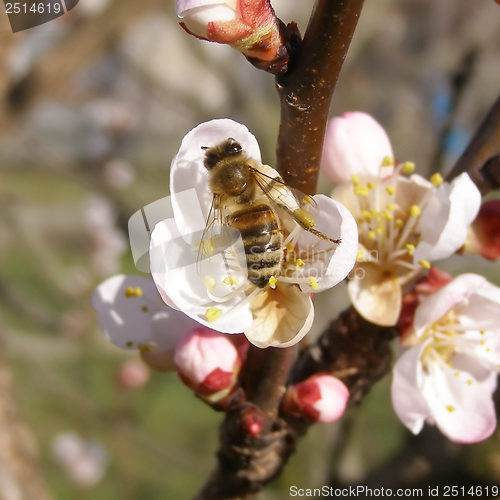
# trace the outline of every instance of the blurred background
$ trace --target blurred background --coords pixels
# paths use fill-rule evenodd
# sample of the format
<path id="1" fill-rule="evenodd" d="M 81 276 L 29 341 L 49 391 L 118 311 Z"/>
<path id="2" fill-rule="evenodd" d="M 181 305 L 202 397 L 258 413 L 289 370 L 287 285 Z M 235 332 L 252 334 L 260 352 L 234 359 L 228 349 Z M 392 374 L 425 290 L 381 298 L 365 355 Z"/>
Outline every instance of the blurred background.
<path id="1" fill-rule="evenodd" d="M 259 140 L 265 162 L 274 165 L 279 106 L 272 76 L 255 70 L 241 55 L 227 47 L 197 41 L 178 27 L 173 0 L 82 0 L 67 15 L 36 28 L 13 34 L 4 13 L 0 17 L 0 448 L 13 453 L 0 455 L 31 490 L 26 498 L 121 500 L 190 498 L 198 491 L 214 464 L 218 424 L 222 417 L 196 399 L 173 374 L 149 373 L 133 352 L 123 352 L 106 342 L 99 330 L 89 299 L 96 285 L 116 272 L 135 273 L 126 235 L 128 217 L 144 205 L 168 195 L 169 164 L 186 132 L 205 119 L 228 117 L 246 124 Z M 500 89 L 500 7 L 492 0 L 367 0 L 333 100 L 332 115 L 356 109 L 372 113 L 389 133 L 397 159 L 416 161 L 419 173 L 446 172 L 460 154 Z M 264 500 L 287 498 L 290 484 L 310 488 L 330 483 L 382 486 L 454 483 L 493 484 L 500 482 L 499 434 L 478 445 L 463 447 L 446 442 L 430 429 L 417 439 L 412 439 L 391 411 L 388 376 L 374 388 L 361 406 L 350 411 L 340 424 L 313 427 L 283 476 L 261 495 Z M 348 303 L 343 288 L 318 296 L 317 333 Z M 474 269 L 500 285 L 499 267 L 476 258 L 456 257 L 443 266 L 453 274 Z M 275 10 L 284 23 L 295 20 L 303 34 L 313 2 L 272 1 Z M 15 496 L 15 486 L 0 474 L 4 490 Z M 323 178 L 319 188 L 327 193 L 330 187 Z"/>

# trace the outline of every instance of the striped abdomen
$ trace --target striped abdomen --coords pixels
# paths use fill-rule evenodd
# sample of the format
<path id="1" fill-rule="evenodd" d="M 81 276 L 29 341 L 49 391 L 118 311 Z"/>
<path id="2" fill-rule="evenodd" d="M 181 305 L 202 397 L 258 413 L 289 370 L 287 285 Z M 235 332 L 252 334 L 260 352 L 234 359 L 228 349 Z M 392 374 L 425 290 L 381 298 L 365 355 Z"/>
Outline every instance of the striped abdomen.
<path id="1" fill-rule="evenodd" d="M 263 204 L 252 206 L 235 212 L 228 217 L 228 222 L 231 226 L 240 231 L 245 249 L 249 280 L 260 288 L 264 287 L 272 276 L 278 277 L 281 272 L 283 257 L 283 252 L 282 248 L 283 238 L 278 224 L 278 220 L 273 210 L 268 205 Z"/>

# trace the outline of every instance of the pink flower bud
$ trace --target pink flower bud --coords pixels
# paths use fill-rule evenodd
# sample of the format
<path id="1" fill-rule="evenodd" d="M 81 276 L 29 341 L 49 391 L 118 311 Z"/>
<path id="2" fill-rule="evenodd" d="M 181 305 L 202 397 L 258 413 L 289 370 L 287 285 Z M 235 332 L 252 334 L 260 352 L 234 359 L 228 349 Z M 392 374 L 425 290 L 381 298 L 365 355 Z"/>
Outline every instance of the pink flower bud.
<path id="1" fill-rule="evenodd" d="M 284 408 L 285 412 L 297 416 L 305 417 L 311 420 L 326 423 L 334 421 L 340 418 L 344 413 L 349 397 L 349 391 L 342 381 L 328 374 L 315 374 L 299 384 L 289 387 L 284 398 Z"/>
<path id="2" fill-rule="evenodd" d="M 248 434 L 256 438 L 260 433 L 264 424 L 264 420 L 262 415 L 255 406 L 250 406 L 242 412 L 241 418 L 241 422 L 243 427 Z"/>
<path id="3" fill-rule="evenodd" d="M 148 368 L 140 359 L 130 359 L 121 364 L 116 374 L 116 382 L 122 387 L 126 389 L 137 389 L 143 387 L 148 382 L 150 373 Z"/>
<path id="4" fill-rule="evenodd" d="M 181 26 L 189 33 L 201 39 L 229 45 L 243 53 L 253 65 L 276 74 L 286 71 L 289 55 L 286 30 L 282 22 L 276 17 L 269 0 L 176 0 L 176 8 L 178 16 L 182 19 Z"/>
<path id="5" fill-rule="evenodd" d="M 464 247 L 464 251 L 468 253 L 478 254 L 489 260 L 497 260 L 500 256 L 500 200 L 491 200 L 482 205 L 478 214 L 471 226 Z"/>
<path id="6" fill-rule="evenodd" d="M 186 385 L 193 389 L 198 395 L 207 397 L 216 395 L 222 398 L 229 394 L 230 390 L 234 387 L 241 364 L 241 360 L 236 347 L 230 340 L 230 336 L 207 329 L 200 328 L 185 337 L 178 345 L 175 352 L 174 361 L 179 375 Z"/>
<path id="7" fill-rule="evenodd" d="M 342 116 L 333 118 L 328 124 L 325 137 L 321 166 L 323 173 L 336 183 L 348 182 L 353 175 L 368 175 L 380 177 L 385 177 L 392 174 L 393 165 L 383 166 L 384 163 L 391 163 L 385 159 L 393 160 L 394 156 L 388 136 L 380 124 L 368 114 L 361 112 L 346 112 Z"/>

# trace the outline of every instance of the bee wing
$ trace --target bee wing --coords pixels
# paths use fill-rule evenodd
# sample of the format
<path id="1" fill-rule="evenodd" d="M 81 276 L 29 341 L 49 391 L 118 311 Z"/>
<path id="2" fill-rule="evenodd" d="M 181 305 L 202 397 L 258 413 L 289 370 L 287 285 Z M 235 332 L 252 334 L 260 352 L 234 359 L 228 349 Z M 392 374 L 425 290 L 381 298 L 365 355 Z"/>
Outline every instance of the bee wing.
<path id="1" fill-rule="evenodd" d="M 303 207 L 308 205 L 317 210 L 317 204 L 312 196 L 304 193 L 298 189 L 288 186 L 274 169 L 266 165 L 263 165 L 258 168 L 252 167 L 252 171 L 256 181 L 259 186 L 271 202 L 282 210 L 304 229 L 321 239 L 331 241 L 332 243 L 339 244 L 340 240 L 331 238 L 314 228 L 315 223 L 313 215 Z"/>
<path id="2" fill-rule="evenodd" d="M 222 226 L 223 216 L 221 209 L 221 203 L 220 196 L 214 195 L 212 201 L 204 229 L 198 244 L 197 267 L 198 272 L 200 272 L 200 262 L 214 253 L 214 235 L 219 231 L 216 229 Z"/>

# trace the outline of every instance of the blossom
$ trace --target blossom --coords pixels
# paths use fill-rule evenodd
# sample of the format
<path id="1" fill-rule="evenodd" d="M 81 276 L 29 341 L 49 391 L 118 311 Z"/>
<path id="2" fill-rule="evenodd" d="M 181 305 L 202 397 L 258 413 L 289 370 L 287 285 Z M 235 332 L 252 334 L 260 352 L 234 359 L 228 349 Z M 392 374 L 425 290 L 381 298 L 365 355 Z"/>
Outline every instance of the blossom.
<path id="1" fill-rule="evenodd" d="M 342 381 L 328 374 L 316 374 L 301 382 L 288 388 L 284 398 L 284 411 L 293 415 L 303 416 L 311 420 L 326 423 L 338 420 L 343 414 L 345 410 L 349 396 L 349 391 Z"/>
<path id="2" fill-rule="evenodd" d="M 412 333 L 404 338 L 403 343 L 408 348 L 398 360 L 394 368 L 392 387 L 392 400 L 396 413 L 403 423 L 415 434 L 422 429 L 424 422 L 437 425 L 441 432 L 454 442 L 469 443 L 483 440 L 492 434 L 496 425 L 496 418 L 492 395 L 496 387 L 496 380 L 500 365 L 500 289 L 487 281 L 484 277 L 474 274 L 464 274 L 421 301 L 415 312 Z"/>
<path id="3" fill-rule="evenodd" d="M 478 254 L 487 259 L 492 260 L 497 260 L 500 256 L 500 200 L 491 200 L 486 202 L 482 205 L 476 218 L 470 227 L 467 238 L 464 245 L 464 251 L 468 253 Z"/>
<path id="4" fill-rule="evenodd" d="M 353 123 L 339 126 L 328 136 L 325 151 L 331 148 L 336 151 L 329 154 L 340 159 L 328 167 L 344 177 L 351 173 L 351 181 L 343 183 L 334 190 L 333 196 L 344 203 L 352 212 L 358 223 L 359 239 L 358 262 L 350 277 L 348 292 L 353 305 L 364 318 L 378 325 L 389 326 L 396 324 L 401 310 L 402 296 L 402 286 L 409 282 L 422 268 L 429 269 L 432 262 L 448 257 L 458 250 L 465 241 L 469 224 L 474 220 L 480 205 L 480 192 L 467 174 L 461 174 L 450 183 L 444 181 L 438 173 L 427 180 L 413 172 L 415 167 L 410 161 L 394 166 L 388 156 L 378 163 L 378 172 L 373 173 L 376 160 L 387 147 L 384 134 L 377 132 L 370 134 L 365 131 L 366 120 L 345 115 L 344 121 Z M 359 121 L 361 133 L 368 136 L 366 143 L 367 153 L 362 149 L 366 146 L 355 132 Z M 370 158 L 356 163 L 354 151 L 362 158 Z M 376 148 L 371 141 L 380 142 L 380 150 L 375 154 Z M 335 130 L 342 131 L 341 138 L 336 138 Z M 340 151 L 342 143 L 340 139 L 348 153 L 344 154 Z M 345 128 L 349 131 L 348 135 L 342 132 Z"/>
<path id="5" fill-rule="evenodd" d="M 178 374 L 184 382 L 198 394 L 213 401 L 226 397 L 237 382 L 237 378 L 242 362 L 236 347 L 227 336 L 202 327 L 200 327 L 182 339 L 176 349 L 174 359 Z"/>
<path id="6" fill-rule="evenodd" d="M 287 66 L 289 55 L 285 28 L 282 22 L 276 17 L 269 0 L 176 0 L 176 8 L 178 16 L 182 19 L 181 26 L 189 33 L 201 39 L 219 43 L 228 44 L 241 52 L 256 66 L 274 73 L 279 73 L 285 70 Z"/>
<path id="7" fill-rule="evenodd" d="M 230 120 L 214 120 L 199 125 L 184 137 L 179 151 L 171 165 L 171 196 L 174 218 L 165 220 L 157 224 L 151 236 L 150 257 L 152 275 L 161 295 L 191 318 L 208 327 L 224 333 L 244 333 L 250 342 L 259 347 L 275 346 L 286 347 L 295 344 L 308 332 L 312 324 L 314 312 L 310 294 L 329 288 L 343 280 L 354 264 L 357 245 L 356 223 L 346 208 L 339 203 L 323 195 L 308 197 L 300 215 L 309 220 L 316 230 L 326 234 L 331 239 L 341 239 L 340 245 L 313 235 L 276 207 L 275 211 L 283 241 L 280 250 L 283 256 L 280 272 L 270 278 L 266 286 L 258 287 L 249 280 L 244 247 L 239 231 L 223 225 L 223 231 L 212 238 L 203 233 L 211 209 L 213 196 L 209 186 L 209 174 L 203 163 L 206 148 L 214 146 L 230 137 L 239 142 L 247 156 L 260 165 L 260 151 L 255 137 L 242 125 Z M 298 202 L 288 189 L 281 184 L 276 184 L 274 195 L 291 204 Z M 262 166 L 269 183 L 279 174 L 269 166 Z M 216 231 L 217 221 L 209 229 L 209 233 Z M 217 239 L 228 244 L 217 246 Z"/>
<path id="8" fill-rule="evenodd" d="M 182 313 L 166 305 L 159 295 L 157 290 L 152 280 L 141 276 L 116 275 L 101 283 L 96 289 L 92 298 L 92 303 L 98 314 L 98 319 L 106 337 L 113 344 L 124 349 L 139 349 L 144 360 L 154 368 L 162 370 L 174 370 L 173 358 L 175 349 L 180 340 L 199 325 Z"/>

